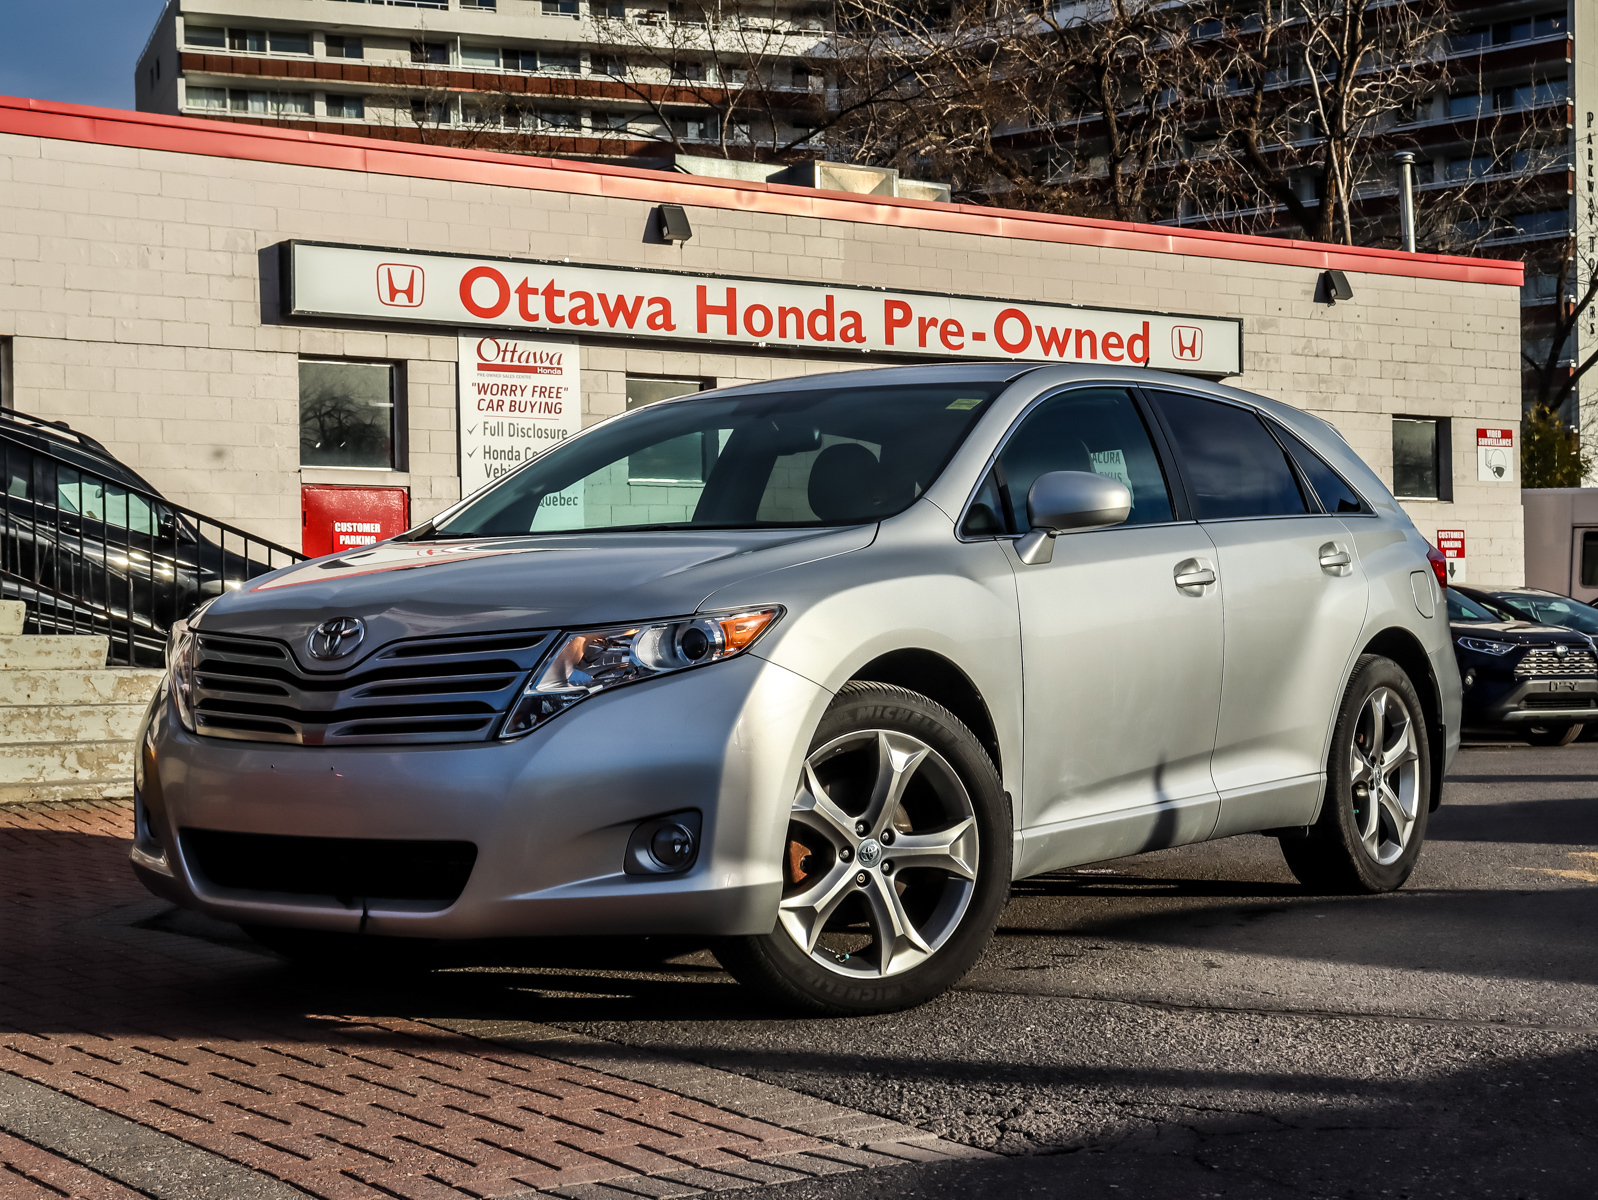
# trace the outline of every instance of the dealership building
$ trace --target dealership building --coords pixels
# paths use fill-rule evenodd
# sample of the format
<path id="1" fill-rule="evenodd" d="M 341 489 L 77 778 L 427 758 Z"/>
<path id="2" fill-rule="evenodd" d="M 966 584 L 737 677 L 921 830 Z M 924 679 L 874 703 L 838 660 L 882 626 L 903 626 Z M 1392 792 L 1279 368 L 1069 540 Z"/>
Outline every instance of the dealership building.
<path id="1" fill-rule="evenodd" d="M 1518 466 L 1521 265 L 1136 225 L 899 198 L 855 171 L 876 194 L 646 170 L 0 98 L 0 404 L 84 430 L 176 502 L 296 549 L 359 544 L 425 518 L 580 427 L 659 399 L 717 385 L 896 363 L 986 359 L 1147 366 L 1225 380 L 1325 417 L 1394 489 L 1424 534 L 1451 547 L 1457 571 L 1473 582 L 1519 582 L 1523 572 Z"/>

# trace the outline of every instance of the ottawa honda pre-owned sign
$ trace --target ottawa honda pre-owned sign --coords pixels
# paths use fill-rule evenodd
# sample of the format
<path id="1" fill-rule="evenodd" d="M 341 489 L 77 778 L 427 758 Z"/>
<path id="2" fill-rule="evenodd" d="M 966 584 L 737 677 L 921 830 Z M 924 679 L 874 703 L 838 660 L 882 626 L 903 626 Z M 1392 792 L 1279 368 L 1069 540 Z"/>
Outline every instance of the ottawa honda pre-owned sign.
<path id="1" fill-rule="evenodd" d="M 1237 320 L 678 272 L 409 252 L 295 241 L 289 243 L 288 308 L 293 315 L 399 320 L 572 335 L 595 335 L 914 356 L 1134 365 L 1220 376 L 1241 372 L 1241 323 Z"/>

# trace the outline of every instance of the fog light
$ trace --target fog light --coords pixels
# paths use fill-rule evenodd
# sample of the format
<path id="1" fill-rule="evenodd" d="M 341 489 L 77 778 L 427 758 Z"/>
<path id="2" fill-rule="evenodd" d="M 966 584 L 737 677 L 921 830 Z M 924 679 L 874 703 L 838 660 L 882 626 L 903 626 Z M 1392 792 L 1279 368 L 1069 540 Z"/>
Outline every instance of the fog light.
<path id="1" fill-rule="evenodd" d="M 624 865 L 625 873 L 659 875 L 680 873 L 690 868 L 697 859 L 702 821 L 699 810 L 688 810 L 645 821 L 636 827 L 629 839 Z"/>

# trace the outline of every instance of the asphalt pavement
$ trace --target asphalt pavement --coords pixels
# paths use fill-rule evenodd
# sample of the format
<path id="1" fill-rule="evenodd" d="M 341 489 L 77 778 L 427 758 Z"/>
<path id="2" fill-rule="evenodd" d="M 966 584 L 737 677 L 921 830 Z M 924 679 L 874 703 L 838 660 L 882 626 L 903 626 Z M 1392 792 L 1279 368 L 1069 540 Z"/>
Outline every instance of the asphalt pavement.
<path id="1" fill-rule="evenodd" d="M 1598 1195 L 1598 743 L 1552 749 L 1489 745 L 1460 753 L 1413 880 L 1391 897 L 1310 896 L 1288 874 L 1275 842 L 1255 835 L 1062 872 L 1018 884 L 990 950 L 953 993 L 914 1011 L 867 1019 L 796 1019 L 761 1005 L 696 948 L 657 942 L 473 946 L 426 972 L 297 972 L 232 928 L 145 895 L 125 865 L 132 811 L 112 802 L 0 810 L 0 1200 L 77 1196 L 203 1200 L 309 1195 L 334 1200 L 557 1196 L 565 1200 L 624 1200 L 754 1188 L 776 1200 L 870 1197 L 1576 1198 Z"/>
<path id="2" fill-rule="evenodd" d="M 1598 744 L 1554 749 L 1501 745 L 1466 748 L 1456 760 L 1415 876 L 1394 896 L 1331 899 L 1307 895 L 1286 870 L 1274 841 L 1254 835 L 1061 873 L 1020 883 L 989 953 L 953 994 L 915 1011 L 864 1020 L 792 1020 L 760 1012 L 702 955 L 644 973 L 503 967 L 475 975 L 467 989 L 521 994 L 528 1018 L 712 1066 L 894 1119 L 1004 1157 L 842 1175 L 770 1189 L 784 1199 L 857 1196 L 1594 1197 L 1598 1181 Z"/>

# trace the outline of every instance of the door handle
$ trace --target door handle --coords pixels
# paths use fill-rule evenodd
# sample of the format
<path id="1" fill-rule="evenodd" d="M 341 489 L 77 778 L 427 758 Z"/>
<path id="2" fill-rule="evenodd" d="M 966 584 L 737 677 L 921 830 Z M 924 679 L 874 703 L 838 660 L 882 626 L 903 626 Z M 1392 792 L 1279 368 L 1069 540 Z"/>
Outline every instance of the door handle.
<path id="1" fill-rule="evenodd" d="M 1176 587 L 1184 589 L 1192 589 L 1214 584 L 1217 578 L 1216 572 L 1197 559 L 1189 559 L 1181 562 L 1174 568 L 1174 580 Z"/>
<path id="2" fill-rule="evenodd" d="M 1319 565 L 1324 569 L 1332 569 L 1345 568 L 1351 565 L 1351 557 L 1347 550 L 1343 549 L 1334 543 L 1327 543 L 1319 549 Z"/>

